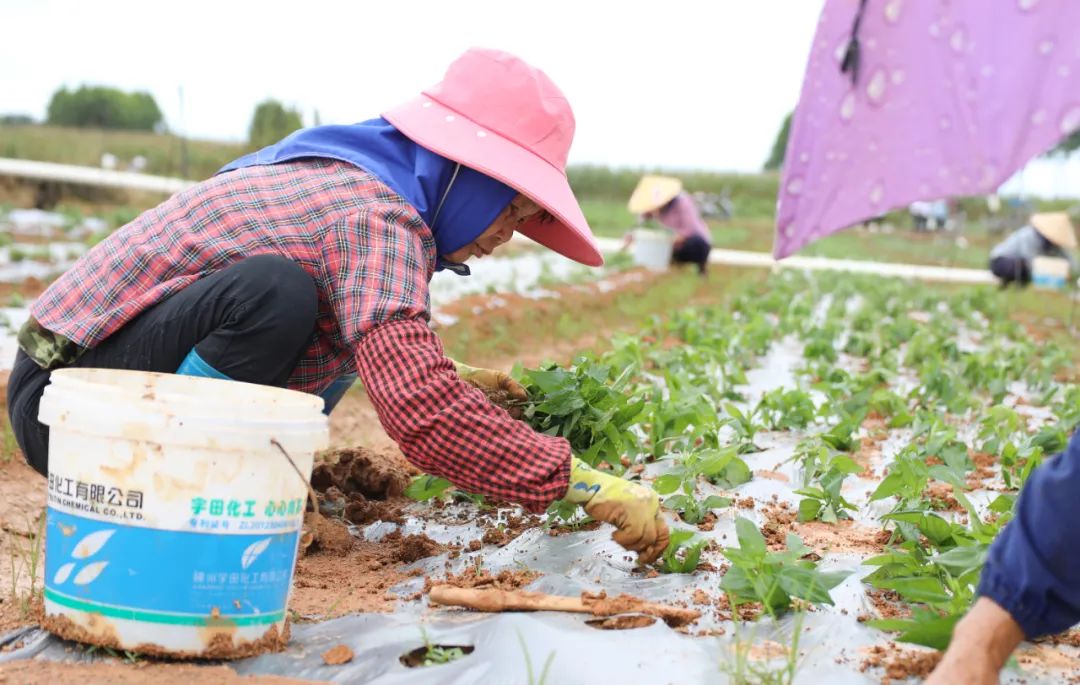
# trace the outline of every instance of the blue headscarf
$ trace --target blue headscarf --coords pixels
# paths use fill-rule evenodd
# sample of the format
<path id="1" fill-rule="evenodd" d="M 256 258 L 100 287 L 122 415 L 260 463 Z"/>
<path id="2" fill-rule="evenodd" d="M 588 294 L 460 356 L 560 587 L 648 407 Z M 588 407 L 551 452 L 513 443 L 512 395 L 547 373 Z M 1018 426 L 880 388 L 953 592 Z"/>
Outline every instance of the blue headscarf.
<path id="1" fill-rule="evenodd" d="M 226 165 L 218 173 L 251 166 L 273 164 L 307 157 L 328 158 L 350 163 L 374 175 L 412 205 L 433 233 L 439 259 L 437 269 L 446 268 L 467 276 L 469 267 L 448 261 L 443 256 L 468 245 L 480 235 L 509 203 L 518 192 L 499 181 L 438 155 L 415 143 L 381 117 L 351 125 L 331 125 L 300 129 L 278 143 L 242 157 Z"/>

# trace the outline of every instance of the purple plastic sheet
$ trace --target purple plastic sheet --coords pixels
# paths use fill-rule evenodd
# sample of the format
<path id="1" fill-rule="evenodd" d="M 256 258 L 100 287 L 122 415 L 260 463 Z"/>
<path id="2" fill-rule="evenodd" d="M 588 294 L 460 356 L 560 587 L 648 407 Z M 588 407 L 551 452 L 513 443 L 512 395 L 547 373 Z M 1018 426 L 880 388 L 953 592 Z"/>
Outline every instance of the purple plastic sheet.
<path id="1" fill-rule="evenodd" d="M 859 64 L 856 82 L 841 66 L 859 8 L 859 0 L 828 0 L 819 22 L 791 132 L 779 194 L 774 254 L 778 259 L 792 254 L 807 244 L 856 223 L 918 200 L 991 193 L 1030 159 L 1080 127 L 1080 2 L 1073 0 L 867 0 L 858 30 Z"/>

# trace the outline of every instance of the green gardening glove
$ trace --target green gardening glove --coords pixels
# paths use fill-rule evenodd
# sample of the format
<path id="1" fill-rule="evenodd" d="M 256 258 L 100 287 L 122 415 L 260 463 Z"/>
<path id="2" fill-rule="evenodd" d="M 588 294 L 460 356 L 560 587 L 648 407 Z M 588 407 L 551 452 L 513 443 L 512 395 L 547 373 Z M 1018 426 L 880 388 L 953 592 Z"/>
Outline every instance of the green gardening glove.
<path id="1" fill-rule="evenodd" d="M 643 565 L 654 562 L 668 546 L 669 532 L 666 523 L 661 515 L 658 496 L 651 488 L 598 471 L 576 457 L 572 457 L 570 481 L 565 499 L 583 506 L 586 512 L 592 517 L 612 524 L 618 529 L 612 536 L 614 540 L 626 549 L 638 552 L 638 563 Z"/>
<path id="2" fill-rule="evenodd" d="M 528 399 L 527 393 L 523 386 L 506 373 L 502 371 L 472 367 L 462 363 L 451 360 L 454 364 L 459 377 L 465 381 L 489 395 L 501 391 L 506 392 L 512 400 L 523 401 Z"/>

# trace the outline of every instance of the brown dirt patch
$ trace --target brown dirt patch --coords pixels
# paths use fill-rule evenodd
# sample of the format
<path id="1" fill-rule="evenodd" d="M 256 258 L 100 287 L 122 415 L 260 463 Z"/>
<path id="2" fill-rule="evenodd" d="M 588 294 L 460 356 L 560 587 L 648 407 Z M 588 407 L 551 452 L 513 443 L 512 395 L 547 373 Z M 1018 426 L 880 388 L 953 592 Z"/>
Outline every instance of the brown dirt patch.
<path id="1" fill-rule="evenodd" d="M 736 507 L 743 509 L 754 509 L 756 505 L 754 498 L 750 497 L 744 498 L 736 498 L 735 503 Z"/>
<path id="2" fill-rule="evenodd" d="M 796 520 L 797 514 L 787 502 L 771 502 L 764 506 L 765 523 L 760 528 L 770 550 L 774 551 L 786 549 L 786 537 L 788 533 L 793 531 L 793 524 Z"/>
<path id="3" fill-rule="evenodd" d="M 943 653 L 937 651 L 900 648 L 892 641 L 885 645 L 876 645 L 865 650 L 867 656 L 861 663 L 859 669 L 861 673 L 873 668 L 883 670 L 882 685 L 889 685 L 892 680 L 905 680 L 911 677 L 926 679 L 942 659 Z"/>
<path id="4" fill-rule="evenodd" d="M 341 665 L 350 662 L 354 657 L 353 651 L 346 645 L 340 644 L 320 654 L 325 665 Z"/>
<path id="5" fill-rule="evenodd" d="M 758 470 L 753 473 L 757 477 L 787 483 L 791 481 L 788 476 L 780 472 L 771 470 Z"/>
<path id="6" fill-rule="evenodd" d="M 312 473 L 311 482 L 316 491 L 325 493 L 331 486 L 346 496 L 357 494 L 371 500 L 386 500 L 401 496 L 409 483 L 412 470 L 403 457 L 389 450 L 377 451 L 360 447 L 333 450 L 320 454 Z"/>
<path id="7" fill-rule="evenodd" d="M 42 601 L 39 594 L 25 604 L 23 602 L 27 599 L 25 594 L 13 600 L 10 595 L 10 588 L 4 597 L 0 599 L 0 635 L 21 627 L 37 625 L 42 611 Z"/>
<path id="8" fill-rule="evenodd" d="M 868 598 L 880 617 L 885 619 L 904 618 L 910 618 L 912 614 L 910 607 L 905 604 L 901 596 L 893 590 L 871 589 L 866 594 Z"/>
<path id="9" fill-rule="evenodd" d="M 444 548 L 423 535 L 402 536 L 400 531 L 394 531 L 377 542 L 353 538 L 347 549 L 311 551 L 297 561 L 293 592 L 290 601 L 290 608 L 305 618 L 317 617 L 321 620 L 352 613 L 393 611 L 398 600 L 402 598 L 389 592 L 390 588 L 418 574 L 403 570 L 400 566 L 440 553 Z M 329 521 L 343 529 L 341 522 Z"/>
<path id="10" fill-rule="evenodd" d="M 740 621 L 756 621 L 764 612 L 764 608 L 762 604 L 758 602 L 747 602 L 738 605 L 737 615 Z M 724 593 L 713 603 L 716 608 L 716 612 L 714 616 L 716 620 L 725 621 L 732 619 L 732 609 L 728 595 Z"/>
<path id="11" fill-rule="evenodd" d="M 393 549 L 394 559 L 401 563 L 407 564 L 439 554 L 443 551 L 443 547 L 423 534 L 418 534 L 403 536 L 400 531 L 394 531 L 382 538 L 381 543 L 388 545 Z"/>
<path id="12" fill-rule="evenodd" d="M 622 630 L 633 629 L 651 626 L 657 621 L 656 617 L 639 614 L 633 614 L 629 615 L 621 615 L 603 618 L 591 619 L 587 620 L 586 624 L 594 628 L 606 630 Z"/>
<path id="13" fill-rule="evenodd" d="M 516 590 L 524 587 L 538 578 L 542 575 L 529 569 L 511 571 L 506 569 L 494 575 L 485 570 L 470 566 L 459 574 L 447 574 L 446 578 L 438 579 L 426 577 L 423 592 L 427 594 L 434 585 L 448 585 L 461 588 L 492 588 L 502 590 Z"/>
<path id="14" fill-rule="evenodd" d="M 36 660 L 18 660 L 0 664 L 0 683 L 15 685 L 54 685 L 58 683 L 78 683 L 82 685 L 185 685 L 196 682 L 202 685 L 305 685 L 316 682 L 276 676 L 241 676 L 225 665 L 211 666 L 187 664 L 157 663 L 143 661 L 133 664 L 110 662 L 86 664 Z"/>
<path id="15" fill-rule="evenodd" d="M 334 556 L 342 556 L 347 554 L 353 547 L 356 540 L 341 521 L 320 515 L 316 515 L 312 512 L 306 512 L 304 518 L 304 528 L 301 536 L 300 547 L 302 554 L 322 553 Z"/>
<path id="16" fill-rule="evenodd" d="M 1039 638 L 1032 641 L 1038 643 L 1048 643 L 1056 645 L 1063 645 L 1075 647 L 1080 647 L 1080 629 L 1071 629 L 1064 632 Z"/>
<path id="17" fill-rule="evenodd" d="M 1060 675 L 1060 671 L 1064 670 L 1069 678 L 1068 682 L 1073 683 L 1080 682 L 1080 659 L 1052 646 L 1044 644 L 1038 644 L 1033 646 L 1020 649 L 1015 653 L 1016 660 L 1026 668 L 1044 672 L 1056 672 Z"/>
<path id="18" fill-rule="evenodd" d="M 883 552 L 884 546 L 880 539 L 881 530 L 860 525 L 850 520 L 841 520 L 834 524 L 812 521 L 793 524 L 793 531 L 801 537 L 806 545 L 820 554 L 826 551 L 841 553 L 876 554 Z"/>
<path id="19" fill-rule="evenodd" d="M 8 603 L 13 586 L 20 597 L 25 597 L 32 585 L 36 588 L 43 588 L 44 574 L 43 541 L 36 539 L 37 532 L 44 530 L 43 522 L 46 496 L 46 481 L 22 461 L 21 453 L 17 452 L 8 461 L 0 461 L 0 563 L 0 586 L 3 590 L 3 602 Z M 14 618 L 17 614 L 9 614 L 0 604 L 0 623 L 11 626 L 26 625 L 27 621 Z M 37 554 L 37 565 L 33 569 L 35 553 Z"/>
<path id="20" fill-rule="evenodd" d="M 997 478 L 993 468 L 997 463 L 997 459 L 993 455 L 986 453 L 971 451 L 970 458 L 975 466 L 975 470 L 967 475 L 966 483 L 969 488 L 978 489 L 982 488 L 991 489 L 992 482 Z"/>
<path id="21" fill-rule="evenodd" d="M 932 509 L 941 511 L 964 512 L 963 508 L 953 495 L 953 488 L 951 484 L 934 481 L 927 486 L 923 493 L 923 497 L 928 500 Z"/>

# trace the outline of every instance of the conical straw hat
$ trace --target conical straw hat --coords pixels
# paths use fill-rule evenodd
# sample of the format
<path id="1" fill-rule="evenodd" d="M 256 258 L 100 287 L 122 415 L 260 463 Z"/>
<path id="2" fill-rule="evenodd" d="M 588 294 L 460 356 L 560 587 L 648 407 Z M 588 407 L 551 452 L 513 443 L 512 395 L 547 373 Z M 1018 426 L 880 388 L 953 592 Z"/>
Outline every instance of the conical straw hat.
<path id="1" fill-rule="evenodd" d="M 1045 238 L 1061 248 L 1074 250 L 1077 246 L 1077 236 L 1066 212 L 1056 212 L 1054 213 L 1042 213 L 1031 215 L 1030 224 Z"/>
<path id="2" fill-rule="evenodd" d="M 661 176 L 648 175 L 642 177 L 634 191 L 628 203 L 628 208 L 631 213 L 641 214 L 653 211 L 662 207 L 679 195 L 682 190 L 682 182 L 676 178 Z"/>

